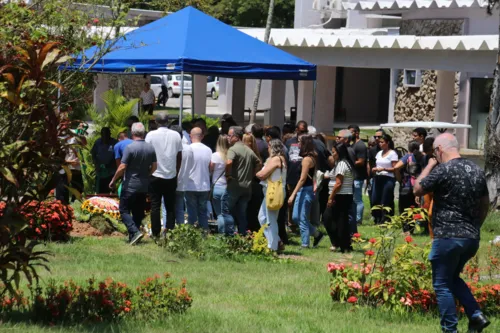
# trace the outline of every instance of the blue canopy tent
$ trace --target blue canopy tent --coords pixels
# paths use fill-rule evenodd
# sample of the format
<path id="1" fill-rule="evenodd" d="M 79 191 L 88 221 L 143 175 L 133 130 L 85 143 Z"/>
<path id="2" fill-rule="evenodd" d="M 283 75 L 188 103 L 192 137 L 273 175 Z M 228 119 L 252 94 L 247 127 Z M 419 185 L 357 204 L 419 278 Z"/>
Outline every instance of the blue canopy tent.
<path id="1" fill-rule="evenodd" d="M 106 54 L 89 70 L 99 73 L 155 74 L 176 73 L 185 73 L 207 75 L 215 75 L 232 78 L 245 78 L 283 80 L 316 80 L 316 66 L 246 34 L 192 7 L 187 7 L 179 11 L 128 33 L 113 46 L 114 50 Z M 86 59 L 91 59 L 100 51 L 96 46 L 87 50 L 81 58 L 77 59 L 69 69 L 86 69 Z"/>

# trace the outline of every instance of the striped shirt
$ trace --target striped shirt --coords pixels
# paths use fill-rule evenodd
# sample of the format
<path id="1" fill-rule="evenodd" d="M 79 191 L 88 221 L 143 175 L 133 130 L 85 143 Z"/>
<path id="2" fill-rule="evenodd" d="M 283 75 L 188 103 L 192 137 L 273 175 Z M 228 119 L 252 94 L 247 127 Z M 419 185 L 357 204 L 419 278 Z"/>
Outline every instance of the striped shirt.
<path id="1" fill-rule="evenodd" d="M 142 104 L 145 105 L 149 105 L 153 104 L 155 100 L 155 96 L 153 90 L 151 89 L 147 92 L 146 93 L 143 89 L 141 92 L 140 97 L 142 100 Z"/>
<path id="2" fill-rule="evenodd" d="M 351 168 L 348 163 L 344 161 L 339 161 L 336 166 L 335 169 L 329 172 L 330 180 L 328 185 L 329 189 L 329 194 L 331 194 L 335 185 L 336 181 L 336 175 L 342 175 L 343 179 L 341 189 L 336 194 L 353 194 L 353 179 L 354 181 L 353 174 Z"/>

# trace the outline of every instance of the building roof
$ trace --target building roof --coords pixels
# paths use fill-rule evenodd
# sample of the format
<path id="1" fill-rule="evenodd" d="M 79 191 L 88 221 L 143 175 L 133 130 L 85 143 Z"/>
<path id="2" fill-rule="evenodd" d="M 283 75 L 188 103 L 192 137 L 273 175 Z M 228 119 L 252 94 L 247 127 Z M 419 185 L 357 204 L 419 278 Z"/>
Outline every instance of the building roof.
<path id="1" fill-rule="evenodd" d="M 280 47 L 317 47 L 340 48 L 390 49 L 440 50 L 471 51 L 492 51 L 498 49 L 498 35 L 480 35 L 458 36 L 424 36 L 402 35 L 368 35 L 341 33 L 342 29 L 337 33 L 320 33 L 320 29 L 307 32 L 296 31 L 306 29 L 274 29 L 271 33 L 269 44 Z M 260 33 L 257 29 L 242 29 L 242 31 L 256 38 L 263 40 L 264 32 Z"/>
<path id="2" fill-rule="evenodd" d="M 483 0 L 431 0 L 433 1 L 425 0 L 383 0 L 381 1 L 360 1 L 356 3 L 343 2 L 343 8 L 347 10 L 372 11 L 397 11 L 399 12 L 414 9 L 442 9 L 465 8 L 485 8 L 487 5 L 487 1 Z"/>

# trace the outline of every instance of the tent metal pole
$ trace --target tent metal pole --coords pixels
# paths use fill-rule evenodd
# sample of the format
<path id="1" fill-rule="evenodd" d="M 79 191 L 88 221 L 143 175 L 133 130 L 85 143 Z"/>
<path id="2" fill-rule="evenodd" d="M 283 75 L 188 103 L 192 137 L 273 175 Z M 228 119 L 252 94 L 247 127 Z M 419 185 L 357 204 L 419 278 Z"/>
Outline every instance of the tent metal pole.
<path id="1" fill-rule="evenodd" d="M 314 122 L 316 110 L 316 96 L 317 86 L 317 82 L 318 81 L 314 80 L 313 85 L 313 90 L 312 103 L 311 120 L 310 124 L 314 126 Z"/>
<path id="2" fill-rule="evenodd" d="M 184 71 L 181 71 L 181 84 L 180 97 L 180 101 L 179 120 L 179 126 L 182 126 L 183 108 L 184 89 Z"/>

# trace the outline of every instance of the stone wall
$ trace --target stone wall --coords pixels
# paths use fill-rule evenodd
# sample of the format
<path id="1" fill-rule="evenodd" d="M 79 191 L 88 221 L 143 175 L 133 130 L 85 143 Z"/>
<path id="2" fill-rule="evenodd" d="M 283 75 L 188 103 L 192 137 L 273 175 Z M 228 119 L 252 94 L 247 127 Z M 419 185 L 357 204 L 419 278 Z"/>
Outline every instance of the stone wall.
<path id="1" fill-rule="evenodd" d="M 436 71 L 430 70 L 422 69 L 422 79 L 420 88 L 403 87 L 403 71 L 401 70 L 399 74 L 398 86 L 396 90 L 396 97 L 394 111 L 394 118 L 395 122 L 411 121 L 433 121 L 435 116 L 436 92 L 436 88 L 437 78 Z M 464 19 L 442 20 L 430 19 L 428 20 L 402 20 L 400 27 L 400 34 L 405 35 L 428 36 L 439 36 L 462 35 L 463 31 Z M 406 147 L 411 137 L 411 129 L 394 129 L 395 145 Z M 454 121 L 457 116 L 460 73 L 456 73 L 455 82 L 455 96 L 453 116 Z"/>
<path id="2" fill-rule="evenodd" d="M 141 92 L 144 88 L 144 83 L 150 81 L 150 77 L 151 76 L 147 75 L 145 79 L 143 75 L 109 75 L 109 89 L 115 89 L 119 87 L 119 76 L 122 83 L 122 92 L 125 97 L 131 99 L 135 98 L 139 98 Z"/>

